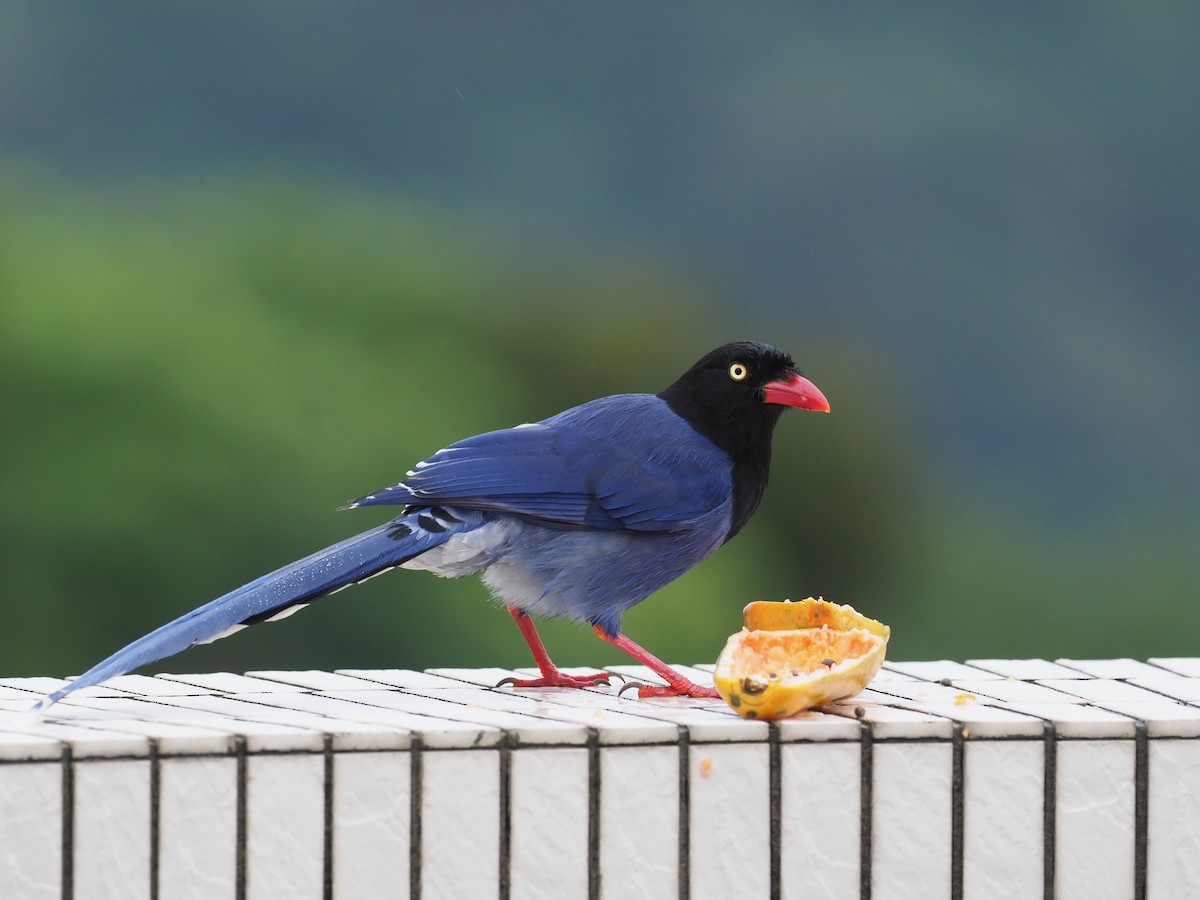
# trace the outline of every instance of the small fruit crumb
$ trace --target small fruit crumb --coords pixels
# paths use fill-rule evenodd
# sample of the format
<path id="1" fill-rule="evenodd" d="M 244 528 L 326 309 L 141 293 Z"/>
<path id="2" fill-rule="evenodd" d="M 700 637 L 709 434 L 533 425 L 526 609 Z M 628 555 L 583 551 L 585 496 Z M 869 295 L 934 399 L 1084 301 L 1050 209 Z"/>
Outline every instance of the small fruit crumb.
<path id="1" fill-rule="evenodd" d="M 822 664 L 828 668 L 832 668 L 835 664 L 835 660 L 831 658 L 826 658 L 822 660 Z"/>
<path id="2" fill-rule="evenodd" d="M 960 693 L 955 695 L 953 704 L 961 706 L 971 701 L 975 701 L 978 699 L 975 695 L 968 693 Z"/>
<path id="3" fill-rule="evenodd" d="M 711 775 L 713 767 L 713 759 L 710 757 L 706 757 L 701 760 L 699 767 L 699 770 L 701 777 L 707 778 Z"/>

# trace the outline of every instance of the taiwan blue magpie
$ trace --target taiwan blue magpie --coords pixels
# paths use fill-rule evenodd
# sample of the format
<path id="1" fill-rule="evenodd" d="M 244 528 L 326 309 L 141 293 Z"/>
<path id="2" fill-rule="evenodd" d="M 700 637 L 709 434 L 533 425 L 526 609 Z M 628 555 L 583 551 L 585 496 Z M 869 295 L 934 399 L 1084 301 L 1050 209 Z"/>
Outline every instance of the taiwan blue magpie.
<path id="1" fill-rule="evenodd" d="M 712 350 L 661 393 L 611 395 L 567 410 L 542 421 L 474 436 L 442 449 L 409 471 L 405 480 L 350 502 L 345 508 L 391 505 L 403 507 L 399 517 L 252 581 L 134 641 L 43 700 L 41 709 L 69 694 L 256 623 L 281 619 L 315 600 L 394 568 L 420 569 L 450 578 L 478 574 L 516 621 L 538 664 L 540 678 L 507 681 L 519 687 L 584 687 L 609 680 L 606 673 L 570 676 L 554 666 L 534 627 L 530 614 L 587 621 L 601 639 L 623 650 L 666 680 L 666 686 L 639 685 L 640 696 L 716 696 L 715 691 L 687 680 L 620 632 L 621 614 L 704 559 L 742 529 L 759 504 L 767 484 L 773 431 L 785 407 L 829 412 L 828 401 L 783 352 L 765 344 L 737 341 Z"/>

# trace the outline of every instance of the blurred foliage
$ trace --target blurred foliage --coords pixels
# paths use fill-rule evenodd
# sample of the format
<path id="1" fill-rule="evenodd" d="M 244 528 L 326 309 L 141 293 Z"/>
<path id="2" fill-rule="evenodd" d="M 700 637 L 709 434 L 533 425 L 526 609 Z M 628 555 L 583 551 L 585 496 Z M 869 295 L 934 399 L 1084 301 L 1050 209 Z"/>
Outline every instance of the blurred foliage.
<path id="1" fill-rule="evenodd" d="M 660 389 L 712 345 L 731 339 L 758 338 L 786 347 L 832 400 L 832 416 L 788 415 L 777 433 L 772 483 L 760 513 L 731 545 L 625 617 L 626 631 L 660 655 L 679 661 L 712 661 L 750 599 L 820 595 L 853 605 L 894 625 L 893 657 L 1180 655 L 1194 652 L 1193 635 L 1171 624 L 1187 620 L 1197 574 L 1193 534 L 1115 527 L 1033 532 L 1016 496 L 989 496 L 954 471 L 929 465 L 934 455 L 901 402 L 887 352 L 840 334 L 782 331 L 765 316 L 723 313 L 719 288 L 630 253 L 586 260 L 540 253 L 481 234 L 415 202 L 279 177 L 228 179 L 111 192 L 52 189 L 25 175 L 0 181 L 0 541 L 0 669 L 5 675 L 79 672 L 123 643 L 237 585 L 382 519 L 380 510 L 333 511 L 343 501 L 399 479 L 414 462 L 466 434 L 538 419 L 603 393 Z M 176 670 L 529 664 L 519 634 L 477 581 L 452 582 L 400 571 L 324 600 L 295 618 L 183 654 L 154 668 Z M 548 623 L 544 631 L 553 657 L 563 665 L 621 661 L 576 623 Z"/>

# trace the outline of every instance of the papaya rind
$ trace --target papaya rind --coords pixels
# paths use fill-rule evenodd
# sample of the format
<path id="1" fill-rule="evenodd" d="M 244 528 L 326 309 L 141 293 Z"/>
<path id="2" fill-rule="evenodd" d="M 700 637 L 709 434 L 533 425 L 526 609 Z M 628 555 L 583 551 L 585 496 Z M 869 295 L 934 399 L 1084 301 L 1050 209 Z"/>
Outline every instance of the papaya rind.
<path id="1" fill-rule="evenodd" d="M 849 605 L 839 605 L 823 599 L 810 597 L 799 601 L 753 601 L 743 609 L 743 625 L 748 630 L 767 630 L 771 631 L 826 627 L 841 631 L 857 628 L 865 629 L 885 639 L 890 638 L 890 627 L 860 614 Z"/>

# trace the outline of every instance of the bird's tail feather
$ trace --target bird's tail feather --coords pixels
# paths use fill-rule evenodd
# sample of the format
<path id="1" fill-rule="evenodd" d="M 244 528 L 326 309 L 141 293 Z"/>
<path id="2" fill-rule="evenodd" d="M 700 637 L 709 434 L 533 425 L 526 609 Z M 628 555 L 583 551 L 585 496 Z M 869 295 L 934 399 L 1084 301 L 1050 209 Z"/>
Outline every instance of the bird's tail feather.
<path id="1" fill-rule="evenodd" d="M 209 643 L 252 624 L 283 618 L 317 599 L 391 569 L 447 540 L 448 532 L 433 532 L 414 526 L 412 513 L 322 550 L 261 577 L 190 612 L 136 640 L 42 700 L 36 709 L 42 710 L 75 690 L 96 684 L 174 654 L 198 643 Z"/>

